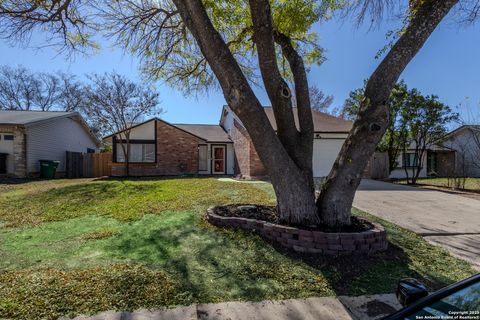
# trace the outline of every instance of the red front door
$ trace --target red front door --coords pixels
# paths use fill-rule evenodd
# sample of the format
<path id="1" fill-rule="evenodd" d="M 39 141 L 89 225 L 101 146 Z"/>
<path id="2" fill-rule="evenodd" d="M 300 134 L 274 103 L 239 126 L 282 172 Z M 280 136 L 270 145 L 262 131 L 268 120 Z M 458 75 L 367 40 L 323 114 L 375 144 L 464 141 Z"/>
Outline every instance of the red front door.
<path id="1" fill-rule="evenodd" d="M 213 171 L 212 169 L 213 174 L 225 174 L 225 146 L 212 146 L 213 160 L 212 158 L 213 164 Z"/>

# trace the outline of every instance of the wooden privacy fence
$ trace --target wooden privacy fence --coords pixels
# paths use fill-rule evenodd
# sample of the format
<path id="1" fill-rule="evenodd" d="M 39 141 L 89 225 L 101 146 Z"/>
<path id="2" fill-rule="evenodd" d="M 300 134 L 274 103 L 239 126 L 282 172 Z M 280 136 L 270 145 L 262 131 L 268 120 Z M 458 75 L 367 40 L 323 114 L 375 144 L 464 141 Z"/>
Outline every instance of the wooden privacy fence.
<path id="1" fill-rule="evenodd" d="M 386 153 L 375 152 L 371 159 L 369 161 L 366 167 L 363 175 L 365 178 L 376 179 L 383 179 L 388 178 L 389 174 L 389 161 L 388 154 Z"/>
<path id="2" fill-rule="evenodd" d="M 81 178 L 94 177 L 111 176 L 111 165 L 112 153 L 90 153 L 74 152 L 66 151 L 66 174 L 67 178 Z"/>

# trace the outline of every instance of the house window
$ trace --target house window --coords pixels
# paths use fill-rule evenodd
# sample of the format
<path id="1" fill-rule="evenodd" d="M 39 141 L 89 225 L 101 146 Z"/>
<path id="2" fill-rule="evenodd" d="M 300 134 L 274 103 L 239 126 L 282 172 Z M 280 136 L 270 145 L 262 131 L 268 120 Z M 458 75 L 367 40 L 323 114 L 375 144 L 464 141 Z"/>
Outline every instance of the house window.
<path id="1" fill-rule="evenodd" d="M 403 167 L 407 167 L 407 168 L 411 167 L 415 167 L 418 166 L 418 157 L 416 153 L 404 153 L 403 156 Z"/>
<path id="2" fill-rule="evenodd" d="M 14 139 L 14 135 L 3 135 L 3 139 L 7 141 L 7 140 L 9 141 L 13 141 Z"/>
<path id="3" fill-rule="evenodd" d="M 208 169 L 207 149 L 207 145 L 199 145 L 198 149 L 199 153 L 199 171 L 207 171 Z"/>
<path id="4" fill-rule="evenodd" d="M 129 162 L 146 163 L 151 163 L 155 162 L 155 144 L 151 143 L 130 143 Z M 116 148 L 116 162 L 125 162 L 124 150 L 121 143 L 117 143 Z M 126 150 L 127 146 L 126 143 L 122 145 Z"/>

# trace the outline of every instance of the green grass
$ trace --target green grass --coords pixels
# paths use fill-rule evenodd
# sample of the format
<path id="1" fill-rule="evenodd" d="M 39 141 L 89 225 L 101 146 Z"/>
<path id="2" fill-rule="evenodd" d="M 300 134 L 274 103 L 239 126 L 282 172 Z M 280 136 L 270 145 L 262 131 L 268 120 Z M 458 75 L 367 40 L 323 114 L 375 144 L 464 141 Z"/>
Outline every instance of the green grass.
<path id="1" fill-rule="evenodd" d="M 0 219 L 6 227 L 16 227 L 37 225 L 43 222 L 57 221 L 91 215 L 107 216 L 124 221 L 133 221 L 139 219 L 146 214 L 155 214 L 170 210 L 200 210 L 212 205 L 248 200 L 253 203 L 274 203 L 267 194 L 248 184 L 231 182 L 222 182 L 215 179 L 191 179 L 137 180 L 104 180 L 73 184 L 67 184 L 68 180 L 59 180 L 59 187 L 54 187 L 51 183 L 39 182 L 39 186 L 30 182 L 24 190 L 17 185 L 12 188 L 11 192 L 5 191 L 0 194 Z"/>
<path id="2" fill-rule="evenodd" d="M 420 178 L 417 180 L 417 184 L 434 186 L 450 188 L 452 187 L 452 182 L 447 178 Z M 480 178 L 466 178 L 465 185 L 465 190 L 480 191 Z M 406 183 L 406 180 L 400 180 L 397 182 L 404 184 Z"/>
<path id="3" fill-rule="evenodd" d="M 474 273 L 467 263 L 450 256 L 442 249 L 432 246 L 416 235 L 383 221 L 378 221 L 386 226 L 392 250 L 370 257 L 313 257 L 291 253 L 281 254 L 257 236 L 248 232 L 221 229 L 208 225 L 203 218 L 205 210 L 210 205 L 235 202 L 273 204 L 274 198 L 271 185 L 224 182 L 211 178 L 120 180 L 57 180 L 53 182 L 31 182 L 25 185 L 4 186 L 0 198 L 0 219 L 3 223 L 0 234 L 0 318 L 54 319 L 62 315 L 89 314 L 111 309 L 131 310 L 145 308 L 238 300 L 251 300 L 299 298 L 340 294 L 372 294 L 392 291 L 400 277 L 414 276 L 436 287 L 451 283 Z M 356 210 L 358 215 L 369 215 Z"/>

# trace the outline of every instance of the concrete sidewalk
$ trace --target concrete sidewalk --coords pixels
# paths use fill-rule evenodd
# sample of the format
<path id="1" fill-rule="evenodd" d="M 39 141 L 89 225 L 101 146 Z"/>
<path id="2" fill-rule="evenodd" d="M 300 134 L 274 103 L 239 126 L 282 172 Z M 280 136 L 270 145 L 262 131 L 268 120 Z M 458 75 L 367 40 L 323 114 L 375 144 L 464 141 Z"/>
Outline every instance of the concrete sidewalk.
<path id="1" fill-rule="evenodd" d="M 109 311 L 91 317 L 79 316 L 74 320 L 319 320 L 349 320 L 354 319 L 358 320 L 379 319 L 393 312 L 401 307 L 396 300 L 393 294 L 378 295 L 357 297 L 328 297 L 301 299 L 294 299 L 278 301 L 248 302 L 230 302 L 214 304 L 201 304 L 171 309 L 155 310 L 139 310 L 135 312 L 121 312 Z"/>

